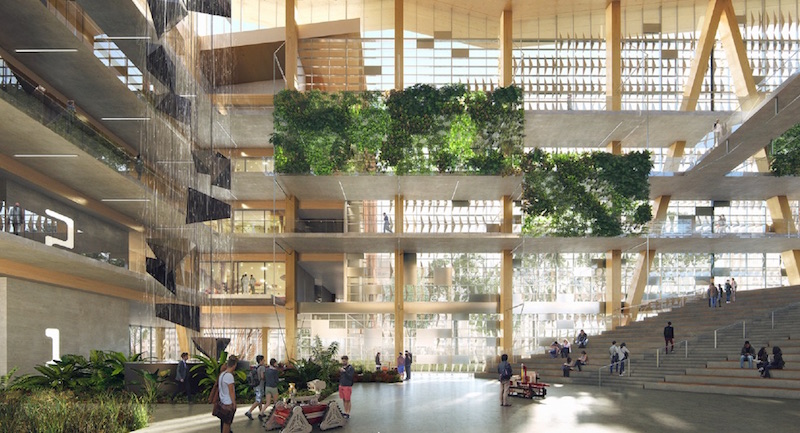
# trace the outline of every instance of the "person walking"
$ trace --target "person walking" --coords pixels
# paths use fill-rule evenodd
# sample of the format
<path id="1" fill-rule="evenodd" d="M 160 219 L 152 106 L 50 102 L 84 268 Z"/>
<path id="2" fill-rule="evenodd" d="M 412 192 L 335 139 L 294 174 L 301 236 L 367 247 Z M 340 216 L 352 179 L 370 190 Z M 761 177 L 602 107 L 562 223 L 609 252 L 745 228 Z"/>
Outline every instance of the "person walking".
<path id="1" fill-rule="evenodd" d="M 508 397 L 510 386 L 510 380 L 513 374 L 512 368 L 508 360 L 508 355 L 504 353 L 501 357 L 501 361 L 498 366 L 497 370 L 499 375 L 499 380 L 501 384 L 501 391 L 500 398 L 501 406 L 508 406 L 512 405 L 508 401 Z"/>
<path id="2" fill-rule="evenodd" d="M 718 293 L 712 277 L 711 280 L 709 284 L 707 292 L 709 299 L 709 307 L 711 308 L 715 308 L 716 306 L 716 301 Z"/>
<path id="3" fill-rule="evenodd" d="M 19 202 L 15 202 L 15 204 L 10 208 L 9 213 L 9 218 L 14 234 L 20 236 L 20 227 L 23 227 L 24 232 L 24 212 L 21 208 Z"/>
<path id="4" fill-rule="evenodd" d="M 622 342 L 619 348 L 620 355 L 619 358 L 620 358 L 618 372 L 619 370 L 619 376 L 624 376 L 625 364 L 629 358 L 630 352 L 627 347 L 625 342 Z"/>
<path id="5" fill-rule="evenodd" d="M 379 352 L 378 351 L 375 357 L 376 371 L 380 371 L 381 369 L 381 353 Z"/>
<path id="6" fill-rule="evenodd" d="M 665 349 L 666 353 L 674 352 L 674 329 L 672 325 L 670 320 L 667 325 L 664 329 Z"/>
<path id="7" fill-rule="evenodd" d="M 755 349 L 751 346 L 749 341 L 745 341 L 744 345 L 741 350 L 740 363 L 740 368 L 744 368 L 744 361 L 747 360 L 748 362 L 748 368 L 752 369 L 753 365 L 753 361 L 756 354 Z"/>
<path id="8" fill-rule="evenodd" d="M 350 419 L 352 387 L 354 382 L 355 372 L 353 366 L 349 364 L 349 357 L 345 355 L 341 357 L 342 367 L 340 368 L 339 389 L 339 397 L 342 398 L 344 411 L 343 415 L 346 419 Z"/>
<path id="9" fill-rule="evenodd" d="M 387 214 L 384 211 L 383 216 L 383 229 L 384 233 L 392 233 L 391 222 Z"/>
<path id="10" fill-rule="evenodd" d="M 275 358 L 271 358 L 269 362 L 269 366 L 265 371 L 264 397 L 263 404 L 264 411 L 266 411 L 272 403 L 277 402 L 279 395 L 278 388 L 280 371 L 277 366 L 277 361 Z M 263 419 L 267 415 L 264 413 L 259 413 L 259 419 Z"/>
<path id="11" fill-rule="evenodd" d="M 259 418 L 263 417 L 265 409 L 264 404 L 264 390 L 266 378 L 266 374 L 265 357 L 262 355 L 257 355 L 256 360 L 257 364 L 256 371 L 256 375 L 258 379 L 258 384 L 254 387 L 255 395 L 255 401 L 244 415 L 251 420 L 253 421 L 252 412 L 257 406 L 259 409 Z"/>
<path id="12" fill-rule="evenodd" d="M 178 385 L 178 390 L 176 391 L 176 395 L 182 391 L 184 392 L 187 398 L 187 402 L 190 403 L 192 402 L 191 393 L 191 383 L 188 376 L 189 369 L 186 361 L 188 360 L 188 352 L 183 352 L 177 368 L 176 371 L 176 377 L 175 379 Z"/>
<path id="13" fill-rule="evenodd" d="M 222 426 L 222 433 L 231 433 L 231 426 L 236 410 L 236 401 L 234 373 L 239 359 L 236 356 L 230 355 L 218 379 L 218 392 L 219 402 L 222 408 L 222 412 L 219 416 Z"/>
<path id="14" fill-rule="evenodd" d="M 610 373 L 613 373 L 615 366 L 619 369 L 618 363 L 619 363 L 621 353 L 619 348 L 614 340 L 609 348 L 610 362 Z"/>
<path id="15" fill-rule="evenodd" d="M 410 380 L 410 374 L 412 361 L 412 357 L 411 353 L 406 350 L 405 352 L 404 359 L 405 378 L 406 380 Z"/>

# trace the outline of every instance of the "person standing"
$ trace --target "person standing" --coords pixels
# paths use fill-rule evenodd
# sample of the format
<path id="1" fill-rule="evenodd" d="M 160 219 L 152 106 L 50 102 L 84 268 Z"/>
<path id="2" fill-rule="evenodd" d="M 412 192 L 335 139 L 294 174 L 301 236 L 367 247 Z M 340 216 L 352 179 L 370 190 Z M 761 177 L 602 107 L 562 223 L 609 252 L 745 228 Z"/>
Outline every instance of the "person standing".
<path id="1" fill-rule="evenodd" d="M 734 278 L 731 278 L 732 296 L 731 301 L 734 302 L 735 302 L 736 297 L 736 293 L 738 285 Z"/>
<path id="2" fill-rule="evenodd" d="M 250 277 L 249 284 L 249 293 L 251 294 L 255 294 L 256 279 L 253 273 Z"/>
<path id="3" fill-rule="evenodd" d="M 398 373 L 401 379 L 402 379 L 404 374 L 405 368 L 405 358 L 402 352 L 399 352 L 399 354 L 396 360 Z"/>
<path id="4" fill-rule="evenodd" d="M 219 416 L 222 424 L 222 433 L 230 433 L 233 420 L 236 410 L 235 380 L 233 374 L 236 368 L 239 359 L 235 356 L 231 355 L 228 359 L 223 370 L 218 379 L 218 387 L 219 401 L 224 412 Z"/>
<path id="5" fill-rule="evenodd" d="M 713 278 L 711 278 L 708 289 L 707 293 L 709 298 L 709 306 L 710 308 L 714 308 L 716 307 L 716 303 L 717 295 L 718 295 L 716 286 L 715 286 Z"/>
<path id="6" fill-rule="evenodd" d="M 387 214 L 384 211 L 383 216 L 383 223 L 384 221 L 383 230 L 386 233 L 392 233 L 391 224 L 390 220 Z"/>
<path id="7" fill-rule="evenodd" d="M 723 126 L 719 119 L 716 119 L 716 120 L 713 125 L 714 142 L 715 146 L 719 144 L 722 137 L 723 131 Z"/>
<path id="8" fill-rule="evenodd" d="M 618 369 L 619 373 L 619 376 L 624 376 L 625 364 L 630 355 L 630 352 L 627 347 L 625 342 L 622 342 L 619 348 L 620 355 L 619 356 L 620 360 Z"/>
<path id="9" fill-rule="evenodd" d="M 620 358 L 621 353 L 619 348 L 614 340 L 609 348 L 610 362 L 610 373 L 613 373 L 615 366 L 619 369 L 619 365 L 618 365 Z"/>
<path id="10" fill-rule="evenodd" d="M 182 391 L 184 392 L 187 398 L 187 402 L 190 403 L 192 402 L 191 395 L 191 383 L 188 376 L 188 372 L 189 372 L 187 363 L 188 357 L 188 352 L 183 352 L 176 371 L 176 382 L 178 382 L 178 390 L 176 393 L 176 395 Z"/>
<path id="11" fill-rule="evenodd" d="M 135 170 L 137 174 L 137 180 L 141 180 L 144 170 L 144 163 L 141 154 L 137 154 L 135 161 Z"/>
<path id="12" fill-rule="evenodd" d="M 726 280 L 725 286 L 726 302 L 726 303 L 730 303 L 731 302 L 732 290 L 732 286 L 730 280 Z"/>
<path id="13" fill-rule="evenodd" d="M 719 285 L 718 283 L 717 298 L 717 307 L 721 307 L 723 296 L 724 290 L 721 283 Z"/>
<path id="14" fill-rule="evenodd" d="M 244 294 L 249 282 L 249 280 L 246 273 L 244 273 L 241 278 L 240 283 L 240 293 Z"/>
<path id="15" fill-rule="evenodd" d="M 744 368 L 744 361 L 747 360 L 748 362 L 748 369 L 752 369 L 753 364 L 753 360 L 756 354 L 754 348 L 750 345 L 749 341 L 745 341 L 743 348 L 741 349 L 740 364 L 740 368 Z"/>
<path id="16" fill-rule="evenodd" d="M 15 204 L 10 208 L 9 213 L 9 219 L 11 223 L 14 234 L 20 236 L 20 227 L 23 227 L 24 232 L 24 212 L 21 208 L 19 202 L 15 202 Z"/>
<path id="17" fill-rule="evenodd" d="M 410 380 L 410 374 L 412 361 L 412 357 L 411 353 L 406 350 L 405 352 L 404 361 L 405 376 L 406 380 Z"/>
<path id="18" fill-rule="evenodd" d="M 375 357 L 376 371 L 380 371 L 381 369 L 381 361 L 380 352 L 377 352 L 376 356 Z"/>
<path id="19" fill-rule="evenodd" d="M 257 355 L 256 359 L 257 365 L 256 370 L 256 374 L 259 380 L 257 385 L 254 389 L 255 393 L 255 401 L 244 415 L 251 420 L 253 421 L 252 412 L 257 406 L 259 409 L 259 418 L 262 418 L 264 414 L 264 391 L 266 376 L 266 367 L 263 355 Z"/>
<path id="20" fill-rule="evenodd" d="M 674 329 L 672 325 L 670 320 L 667 325 L 664 329 L 665 349 L 665 353 L 674 352 Z"/>
<path id="21" fill-rule="evenodd" d="M 498 366 L 497 370 L 499 374 L 499 378 L 501 385 L 501 394 L 500 396 L 501 406 L 508 406 L 512 405 L 508 402 L 508 397 L 510 385 L 510 380 L 513 374 L 512 368 L 508 360 L 508 355 L 504 353 L 501 357 L 501 361 Z"/>
<path id="22" fill-rule="evenodd" d="M 349 359 L 347 355 L 341 356 L 342 366 L 340 369 L 339 388 L 339 395 L 343 402 L 344 411 L 343 416 L 348 419 L 350 418 L 352 387 L 353 385 L 355 372 L 353 366 L 349 364 Z"/>

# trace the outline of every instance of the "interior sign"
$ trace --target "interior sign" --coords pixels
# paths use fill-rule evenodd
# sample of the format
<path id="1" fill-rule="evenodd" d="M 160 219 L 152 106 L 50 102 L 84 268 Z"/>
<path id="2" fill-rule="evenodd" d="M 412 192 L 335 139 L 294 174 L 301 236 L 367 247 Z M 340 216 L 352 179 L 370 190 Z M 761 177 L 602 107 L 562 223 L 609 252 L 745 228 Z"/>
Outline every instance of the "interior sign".
<path id="1" fill-rule="evenodd" d="M 45 244 L 48 246 L 61 246 L 70 249 L 74 249 L 74 220 L 66 216 L 46 208 L 45 213 L 49 216 L 66 224 L 67 230 L 67 239 L 61 239 L 47 235 L 45 238 Z"/>

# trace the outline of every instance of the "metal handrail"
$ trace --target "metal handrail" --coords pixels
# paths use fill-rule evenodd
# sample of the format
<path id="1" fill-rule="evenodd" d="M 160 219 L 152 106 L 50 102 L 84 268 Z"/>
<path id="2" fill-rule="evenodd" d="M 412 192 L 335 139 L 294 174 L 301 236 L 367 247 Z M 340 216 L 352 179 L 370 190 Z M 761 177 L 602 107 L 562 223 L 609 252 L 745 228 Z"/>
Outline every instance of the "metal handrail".
<path id="1" fill-rule="evenodd" d="M 626 359 L 619 361 L 616 363 L 611 363 L 603 366 L 598 369 L 598 387 L 602 387 L 602 371 L 607 368 L 609 368 L 620 363 L 623 363 L 627 361 L 626 371 L 629 378 L 631 375 L 631 359 L 630 357 Z"/>
<path id="2" fill-rule="evenodd" d="M 682 342 L 683 344 L 684 342 L 685 352 L 685 358 L 688 358 L 688 354 L 689 340 L 678 341 L 678 346 L 680 346 Z M 660 348 L 656 350 L 656 367 L 660 369 Z"/>

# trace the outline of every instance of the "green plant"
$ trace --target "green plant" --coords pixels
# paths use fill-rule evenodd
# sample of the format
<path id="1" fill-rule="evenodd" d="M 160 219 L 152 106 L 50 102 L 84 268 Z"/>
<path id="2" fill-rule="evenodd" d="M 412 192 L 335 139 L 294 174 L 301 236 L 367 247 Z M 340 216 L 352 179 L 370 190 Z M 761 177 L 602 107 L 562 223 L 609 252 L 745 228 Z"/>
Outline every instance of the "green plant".
<path id="1" fill-rule="evenodd" d="M 307 382 L 318 379 L 326 382 L 326 390 L 331 389 L 335 390 L 338 384 L 333 378 L 338 376 L 338 369 L 342 366 L 336 358 L 339 347 L 339 342 L 334 342 L 326 347 L 322 344 L 321 340 L 317 335 L 311 347 L 311 357 L 307 359 L 291 360 L 291 368 L 284 371 L 284 378 L 287 383 L 295 383 L 297 389 L 307 389 Z"/>
<path id="2" fill-rule="evenodd" d="M 222 351 L 217 359 L 212 358 L 201 355 L 196 355 L 196 358 L 201 362 L 191 368 L 192 375 L 193 377 L 202 376 L 198 383 L 199 388 L 201 393 L 204 398 L 207 398 L 213 386 L 220 374 L 221 368 L 227 362 L 228 352 Z"/>
<path id="3" fill-rule="evenodd" d="M 163 385 L 169 377 L 170 370 L 165 370 L 161 371 L 157 368 L 153 373 L 143 369 L 137 369 L 136 372 L 142 377 L 142 388 L 143 394 L 142 396 L 145 402 L 149 404 L 156 403 L 162 394 Z"/>
<path id="4" fill-rule="evenodd" d="M 13 382 L 11 379 L 18 369 L 19 368 L 15 367 L 10 370 L 4 375 L 0 376 L 0 391 L 4 391 L 8 389 L 11 385 Z"/>
<path id="5" fill-rule="evenodd" d="M 549 154 L 537 148 L 527 154 L 523 162 L 523 208 L 526 214 L 525 233 L 546 234 L 561 236 L 616 236 L 639 232 L 651 218 L 651 208 L 649 204 L 649 175 L 652 165 L 649 152 L 633 152 L 623 155 L 613 155 L 603 152 L 595 152 L 587 154 Z"/>
<path id="6" fill-rule="evenodd" d="M 777 176 L 800 176 L 800 124 L 799 122 L 780 136 L 773 140 L 769 148 L 770 170 Z"/>

